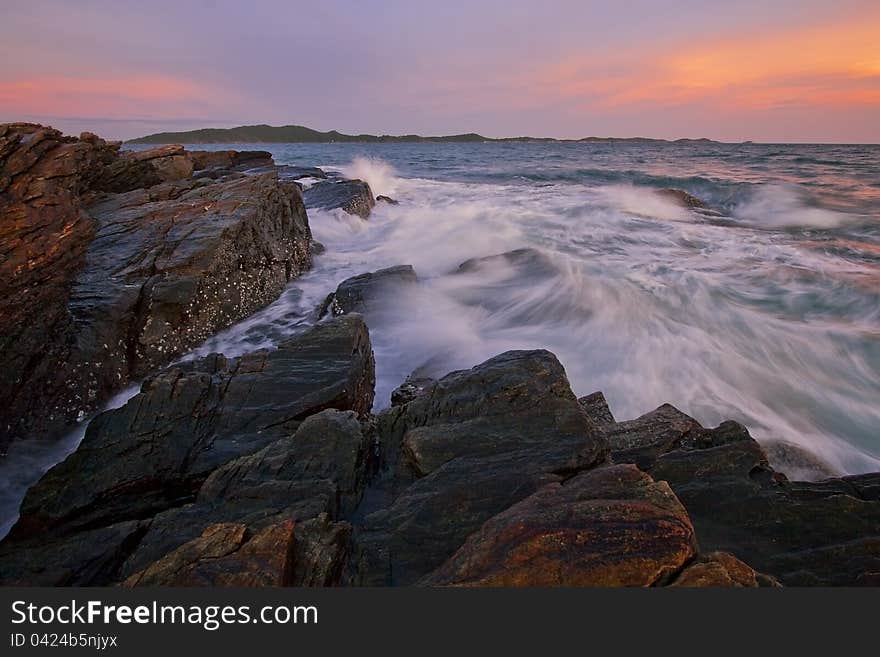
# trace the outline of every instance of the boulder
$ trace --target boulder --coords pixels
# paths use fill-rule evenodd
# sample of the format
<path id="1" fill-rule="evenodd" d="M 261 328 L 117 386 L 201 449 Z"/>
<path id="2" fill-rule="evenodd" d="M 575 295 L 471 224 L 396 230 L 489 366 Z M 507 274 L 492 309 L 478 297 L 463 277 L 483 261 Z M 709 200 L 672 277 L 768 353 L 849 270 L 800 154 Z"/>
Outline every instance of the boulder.
<path id="1" fill-rule="evenodd" d="M 350 214 L 358 216 L 363 219 L 367 219 L 375 203 L 371 189 L 365 181 L 359 180 L 329 180 L 314 184 L 303 191 L 303 197 L 308 208 L 327 210 L 341 209 Z"/>
<path id="2" fill-rule="evenodd" d="M 602 392 L 595 392 L 591 394 L 583 397 L 578 400 L 582 407 L 593 422 L 600 427 L 607 427 L 617 423 Z"/>
<path id="3" fill-rule="evenodd" d="M 390 205 L 399 205 L 399 201 L 396 200 L 388 196 L 384 195 L 380 195 L 376 197 L 376 202 L 382 202 L 386 203 Z"/>
<path id="4" fill-rule="evenodd" d="M 392 406 L 401 406 L 410 402 L 427 390 L 437 381 L 433 378 L 420 376 L 416 373 L 412 373 L 399 387 L 392 391 L 390 399 Z"/>
<path id="5" fill-rule="evenodd" d="M 260 350 L 230 361 L 218 355 L 176 366 L 146 380 L 140 393 L 119 409 L 103 413 L 91 423 L 78 450 L 53 468 L 26 494 L 19 517 L 6 542 L 44 533 L 55 535 L 152 515 L 162 510 L 194 500 L 197 491 L 213 471 L 236 458 L 253 453 L 295 431 L 308 416 L 328 408 L 368 414 L 373 400 L 374 362 L 366 327 L 359 315 L 348 315 L 316 326 L 280 344 L 276 350 Z"/>
<path id="6" fill-rule="evenodd" d="M 365 517 L 359 534 L 354 579 L 355 583 L 407 585 L 415 583 L 445 562 L 485 521 L 548 484 L 558 482 L 605 461 L 608 446 L 571 392 L 564 370 L 552 354 L 543 350 L 506 352 L 470 370 L 446 375 L 407 404 L 386 410 L 378 417 L 378 434 L 392 492 L 392 504 Z"/>
<path id="7" fill-rule="evenodd" d="M 741 424 L 728 421 L 713 429 L 702 428 L 694 419 L 667 405 L 636 420 L 603 427 L 603 433 L 611 446 L 614 462 L 636 462 L 656 480 L 666 480 L 689 513 L 702 549 L 711 552 L 727 552 L 786 585 L 852 585 L 870 582 L 880 571 L 880 504 L 875 489 L 878 475 L 827 479 L 817 482 L 792 481 L 771 467 L 765 451 Z"/>
<path id="8" fill-rule="evenodd" d="M 393 294 L 402 287 L 414 284 L 418 282 L 417 274 L 411 265 L 399 265 L 374 272 L 361 274 L 344 280 L 337 288 L 335 292 L 328 295 L 318 312 L 319 317 L 323 317 L 327 314 L 338 315 L 351 312 L 358 312 L 365 313 L 380 300 Z"/>
<path id="9" fill-rule="evenodd" d="M 614 465 L 581 473 L 563 482 L 550 483 L 487 521 L 439 568 L 420 581 L 427 585 L 529 587 L 566 586 L 650 586 L 665 583 L 696 555 L 696 540 L 693 528 L 685 510 L 665 482 L 656 482 L 632 465 Z"/>

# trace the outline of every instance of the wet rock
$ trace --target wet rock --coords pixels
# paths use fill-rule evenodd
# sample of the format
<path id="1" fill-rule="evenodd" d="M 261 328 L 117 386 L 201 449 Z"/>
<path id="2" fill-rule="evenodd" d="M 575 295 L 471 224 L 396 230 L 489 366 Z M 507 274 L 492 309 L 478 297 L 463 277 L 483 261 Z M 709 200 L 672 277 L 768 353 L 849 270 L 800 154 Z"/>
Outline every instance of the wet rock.
<path id="1" fill-rule="evenodd" d="M 399 205 L 399 201 L 396 200 L 388 196 L 384 195 L 380 195 L 376 197 L 376 202 L 384 202 L 391 205 Z"/>
<path id="2" fill-rule="evenodd" d="M 29 435 L 37 426 L 35 419 L 51 414 L 58 394 L 58 367 L 69 359 L 69 346 L 76 329 L 67 304 L 73 280 L 84 265 L 88 246 L 96 230 L 95 222 L 84 210 L 80 196 L 89 192 L 94 172 L 118 158 L 118 147 L 90 137 L 84 141 L 66 137 L 56 130 L 33 124 L 0 124 L 0 292 L 0 367 L 7 374 L 0 379 L 0 452 L 12 439 Z"/>
<path id="3" fill-rule="evenodd" d="M 777 470 L 785 473 L 789 478 L 816 481 L 841 475 L 816 455 L 802 447 L 787 441 L 769 441 L 762 445 L 772 466 Z"/>
<path id="4" fill-rule="evenodd" d="M 55 535 L 147 516 L 194 500 L 197 491 L 213 471 L 235 459 L 253 453 L 293 432 L 308 416 L 328 408 L 368 414 L 373 401 L 374 363 L 367 330 L 359 315 L 348 315 L 317 326 L 280 344 L 276 350 L 254 352 L 230 361 L 219 355 L 177 365 L 145 381 L 141 392 L 119 409 L 103 413 L 91 423 L 78 450 L 53 468 L 27 493 L 21 509 L 21 517 L 5 542 L 10 542 L 46 532 Z"/>
<path id="5" fill-rule="evenodd" d="M 662 189 L 657 191 L 657 194 L 664 198 L 684 207 L 706 209 L 707 207 L 703 201 L 687 192 L 683 190 L 667 188 L 669 189 Z"/>
<path id="6" fill-rule="evenodd" d="M 558 271 L 547 256 L 539 250 L 531 248 L 522 248 L 499 254 L 474 258 L 468 260 L 460 264 L 458 268 L 458 273 L 475 273 L 485 269 L 499 266 L 513 268 L 519 273 L 531 275 L 555 275 Z"/>
<path id="7" fill-rule="evenodd" d="M 358 583 L 407 585 L 416 582 L 446 561 L 483 522 L 550 483 L 561 481 L 606 460 L 608 446 L 571 392 L 564 370 L 553 355 L 545 351 L 505 352 L 468 371 L 455 372 L 442 378 L 407 404 L 389 409 L 378 417 L 378 435 L 392 482 L 393 504 L 366 517 L 358 541 L 360 547 L 354 579 Z"/>
<path id="8" fill-rule="evenodd" d="M 329 313 L 335 316 L 350 312 L 366 312 L 381 299 L 390 295 L 404 286 L 411 285 L 418 282 L 417 274 L 411 265 L 399 265 L 374 272 L 361 274 L 347 279 L 340 284 L 335 292 L 328 295 L 318 312 L 321 317 Z"/>
<path id="9" fill-rule="evenodd" d="M 616 462 L 634 463 L 643 469 L 651 466 L 658 456 L 675 448 L 702 431 L 702 427 L 697 421 L 670 405 L 666 404 L 657 409 L 634 420 L 613 424 L 603 423 L 606 438 L 612 450 Z"/>
<path id="10" fill-rule="evenodd" d="M 365 181 L 359 180 L 329 180 L 312 185 L 303 191 L 303 197 L 307 207 L 325 210 L 341 209 L 350 214 L 358 216 L 363 219 L 367 219 L 375 203 L 371 189 Z"/>
<path id="11" fill-rule="evenodd" d="M 686 512 L 665 482 L 656 482 L 633 466 L 617 465 L 584 472 L 564 481 L 549 484 L 485 522 L 447 562 L 420 582 L 429 585 L 484 586 L 649 586 L 665 582 L 684 567 L 696 554 L 696 538 Z"/>
<path id="12" fill-rule="evenodd" d="M 214 184 L 189 178 L 193 166 L 189 154 L 179 145 L 119 154 L 119 144 L 109 144 L 89 133 L 79 140 L 33 124 L 0 125 L 0 176 L 3 246 L 0 321 L 3 336 L 1 365 L 16 376 L 3 379 L 0 394 L 0 449 L 12 440 L 32 435 L 52 438 L 84 418 L 133 377 L 144 376 L 224 327 L 274 300 L 288 281 L 310 265 L 310 232 L 300 193 L 293 183 L 281 183 L 274 174 L 253 178 L 233 177 Z M 37 306 L 41 313 L 27 312 Z"/>

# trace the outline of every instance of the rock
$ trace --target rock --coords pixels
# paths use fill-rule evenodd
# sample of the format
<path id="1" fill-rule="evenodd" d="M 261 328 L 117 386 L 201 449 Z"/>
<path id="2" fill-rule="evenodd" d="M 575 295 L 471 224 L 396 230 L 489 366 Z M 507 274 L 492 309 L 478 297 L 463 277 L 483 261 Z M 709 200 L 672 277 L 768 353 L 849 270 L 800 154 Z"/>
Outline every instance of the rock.
<path id="1" fill-rule="evenodd" d="M 58 368 L 68 360 L 69 347 L 75 328 L 67 304 L 73 280 L 85 263 L 86 251 L 96 229 L 94 220 L 84 211 L 80 195 L 89 192 L 94 172 L 118 157 L 118 147 L 89 137 L 84 141 L 63 137 L 59 131 L 33 124 L 0 124 L 0 302 L 0 367 L 6 374 L 0 381 L 0 452 L 12 439 L 28 435 L 36 428 L 34 419 L 51 413 L 56 404 Z"/>
<path id="2" fill-rule="evenodd" d="M 277 167 L 278 175 L 285 180 L 300 180 L 306 178 L 327 179 L 328 175 L 323 169 L 316 167 L 307 167 L 287 165 L 282 165 Z"/>
<path id="3" fill-rule="evenodd" d="M 703 209 L 707 208 L 706 204 L 698 198 L 683 190 L 669 188 L 657 190 L 657 194 L 662 197 L 684 207 Z"/>
<path id="4" fill-rule="evenodd" d="M 148 516 L 192 500 L 211 472 L 235 459 L 253 453 L 295 431 L 308 416 L 330 407 L 366 415 L 373 404 L 374 362 L 366 327 L 359 315 L 348 315 L 319 325 L 280 344 L 276 350 L 254 352 L 231 361 L 217 354 L 195 362 L 183 362 L 145 381 L 141 392 L 119 409 L 102 413 L 91 423 L 78 450 L 53 468 L 27 493 L 21 509 L 21 518 L 11 531 L 7 543 L 46 532 L 56 535 Z M 355 484 L 343 484 L 342 495 Z"/>
<path id="5" fill-rule="evenodd" d="M 354 413 L 329 410 L 307 417 L 293 435 L 277 440 L 256 453 L 233 460 L 213 471 L 199 490 L 195 503 L 162 512 L 154 518 L 148 530 L 122 568 L 121 575 L 125 577 L 146 567 L 186 542 L 195 538 L 207 527 L 217 523 L 232 522 L 245 525 L 252 531 L 259 531 L 269 524 L 290 520 L 297 522 L 296 535 L 307 533 L 317 545 L 342 543 L 327 564 L 318 568 L 318 572 L 341 574 L 351 528 L 347 523 L 336 522 L 351 514 L 359 502 L 366 482 L 372 455 L 372 436 L 364 433 Z M 311 563 L 316 567 L 322 555 L 313 555 Z M 304 578 L 311 580 L 318 576 L 313 573 Z"/>
<path id="6" fill-rule="evenodd" d="M 417 274 L 411 265 L 400 265 L 348 278 L 340 284 L 335 292 L 328 295 L 318 312 L 320 318 L 327 314 L 338 315 L 351 312 L 366 312 L 380 300 L 399 291 L 401 287 L 414 284 L 418 282 Z"/>
<path id="7" fill-rule="evenodd" d="M 0 586 L 87 586 L 109 582 L 148 527 L 149 521 L 131 520 L 95 529 L 86 530 L 75 535 L 57 536 L 42 534 L 23 541 L 0 543 Z"/>
<path id="8" fill-rule="evenodd" d="M 399 201 L 385 195 L 380 195 L 376 197 L 376 202 L 384 202 L 391 205 L 399 205 Z"/>
<path id="9" fill-rule="evenodd" d="M 777 440 L 766 442 L 762 445 L 772 466 L 777 470 L 785 473 L 789 478 L 816 481 L 841 475 L 816 455 L 804 448 L 791 442 Z"/>
<path id="10" fill-rule="evenodd" d="M 303 197 L 307 207 L 325 210 L 341 209 L 350 214 L 358 216 L 363 219 L 367 219 L 375 203 L 371 189 L 365 181 L 359 180 L 329 180 L 312 185 L 303 191 Z"/>
<path id="11" fill-rule="evenodd" d="M 608 447 L 571 392 L 564 370 L 553 355 L 544 350 L 504 353 L 468 371 L 455 372 L 442 378 L 407 404 L 386 410 L 378 417 L 378 433 L 393 493 L 391 505 L 366 516 L 359 536 L 354 579 L 357 583 L 406 585 L 414 583 L 444 563 L 483 522 L 550 483 L 561 481 L 605 461 Z"/>
<path id="12" fill-rule="evenodd" d="M 683 568 L 696 554 L 696 538 L 686 512 L 665 482 L 656 482 L 633 466 L 619 465 L 600 468 L 579 474 L 563 482 L 551 483 L 486 521 L 446 563 L 422 580 L 421 584 L 434 585 L 521 587 L 526 586 L 648 586 L 664 583 Z"/>
<path id="13" fill-rule="evenodd" d="M 774 579 L 757 573 L 750 567 L 729 553 L 721 552 L 712 552 L 699 557 L 682 571 L 671 585 L 677 587 L 739 587 L 780 586 Z"/>
<path id="14" fill-rule="evenodd" d="M 292 576 L 294 553 L 294 522 L 288 520 L 268 527 L 253 535 L 245 525 L 228 523 L 213 525 L 205 529 L 201 536 L 185 544 L 143 570 L 127 578 L 123 584 L 127 587 L 140 586 L 217 586 L 236 587 L 283 586 L 292 584 Z"/>
<path id="15" fill-rule="evenodd" d="M 462 263 L 458 268 L 458 273 L 474 273 L 489 268 L 502 266 L 514 268 L 518 274 L 543 277 L 547 275 L 554 276 L 559 272 L 546 255 L 537 249 L 529 248 L 523 248 L 495 255 L 473 258 Z"/>
<path id="16" fill-rule="evenodd" d="M 580 404 L 592 421 L 599 427 L 604 427 L 616 424 L 614 417 L 602 392 L 595 392 L 578 400 Z"/>
<path id="17" fill-rule="evenodd" d="M 141 377 L 276 298 L 288 281 L 310 266 L 310 229 L 299 191 L 293 183 L 280 183 L 276 176 L 234 177 L 215 184 L 184 178 L 192 169 L 189 153 L 177 145 L 120 154 L 118 144 L 109 144 L 88 133 L 81 141 L 33 124 L 0 125 L 0 181 L 3 243 L 0 318 L 3 339 L 0 365 L 17 374 L 0 383 L 0 449 L 17 437 L 53 438 L 96 409 L 132 377 Z M 40 314 L 26 311 L 39 306 Z"/>
<path id="18" fill-rule="evenodd" d="M 862 486 L 848 478 L 809 482 L 790 481 L 770 466 L 766 453 L 741 424 L 727 421 L 714 429 L 706 429 L 672 407 L 665 406 L 641 418 L 603 430 L 612 447 L 614 462 L 637 462 L 656 480 L 666 480 L 687 510 L 703 550 L 727 552 L 786 585 L 852 585 L 862 583 L 880 571 L 880 502 L 870 494 L 871 483 Z"/>
<path id="19" fill-rule="evenodd" d="M 194 171 L 200 171 L 213 169 L 246 170 L 275 165 L 271 152 L 257 150 L 251 151 L 219 150 L 221 151 L 193 151 L 189 153 L 193 163 Z M 279 176 L 286 180 L 286 176 L 281 176 L 279 171 Z"/>
<path id="20" fill-rule="evenodd" d="M 432 378 L 419 376 L 414 373 L 408 377 L 402 384 L 391 393 L 391 406 L 400 406 L 408 403 L 431 387 L 437 381 Z"/>
<path id="21" fill-rule="evenodd" d="M 616 462 L 634 463 L 643 469 L 651 466 L 658 456 L 679 446 L 689 439 L 694 439 L 697 434 L 701 434 L 703 430 L 697 421 L 667 403 L 657 409 L 634 420 L 614 424 L 604 423 L 605 436 L 612 450 Z"/>

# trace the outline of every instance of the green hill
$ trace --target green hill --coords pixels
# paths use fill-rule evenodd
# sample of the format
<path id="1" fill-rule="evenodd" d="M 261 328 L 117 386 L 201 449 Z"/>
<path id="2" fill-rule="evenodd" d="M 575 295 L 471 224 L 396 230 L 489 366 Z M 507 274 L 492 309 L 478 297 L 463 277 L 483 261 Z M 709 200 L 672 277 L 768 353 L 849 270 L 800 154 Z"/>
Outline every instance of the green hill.
<path id="1" fill-rule="evenodd" d="M 321 132 L 302 126 L 293 125 L 283 126 L 254 125 L 231 128 L 208 128 L 182 132 L 166 132 L 154 134 L 131 140 L 127 143 L 138 144 L 194 143 L 321 143 L 344 142 L 473 142 L 491 141 L 487 138 L 474 133 L 433 137 L 425 137 L 417 135 L 406 135 L 398 136 L 384 135 L 380 136 L 367 134 L 349 135 L 335 131 Z"/>

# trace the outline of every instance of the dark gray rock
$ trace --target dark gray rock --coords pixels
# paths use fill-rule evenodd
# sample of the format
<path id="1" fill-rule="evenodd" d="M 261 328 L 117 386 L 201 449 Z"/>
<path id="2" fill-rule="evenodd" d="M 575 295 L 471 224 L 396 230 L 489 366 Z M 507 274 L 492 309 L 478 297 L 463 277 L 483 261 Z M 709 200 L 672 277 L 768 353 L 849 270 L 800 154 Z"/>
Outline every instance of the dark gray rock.
<path id="1" fill-rule="evenodd" d="M 352 314 L 320 324 L 283 343 L 276 350 L 255 352 L 234 360 L 215 355 L 198 361 L 183 363 L 145 381 L 141 392 L 119 409 L 101 414 L 91 423 L 79 450 L 49 471 L 26 495 L 19 520 L 6 542 L 45 532 L 55 535 L 147 516 L 194 499 L 199 488 L 212 471 L 236 458 L 253 453 L 295 431 L 308 416 L 330 407 L 367 415 L 373 401 L 374 363 L 367 330 L 360 316 Z"/>
<path id="2" fill-rule="evenodd" d="M 579 402 L 593 422 L 600 427 L 610 426 L 616 424 L 616 422 L 608 404 L 602 392 L 595 392 L 587 396 L 578 399 Z"/>
<path id="3" fill-rule="evenodd" d="M 405 585 L 414 583 L 444 562 L 484 521 L 547 484 L 560 481 L 606 460 L 607 445 L 572 393 L 563 369 L 553 355 L 546 351 L 506 352 L 470 370 L 448 374 L 405 405 L 392 408 L 378 416 L 378 433 L 393 489 L 391 506 L 366 516 L 358 540 L 359 549 L 352 578 L 356 583 Z"/>
<path id="4" fill-rule="evenodd" d="M 318 312 L 320 318 L 327 314 L 338 315 L 351 312 L 358 312 L 365 313 L 380 300 L 392 294 L 403 286 L 412 285 L 418 282 L 417 274 L 411 265 L 399 265 L 374 272 L 361 274 L 347 279 L 340 284 L 335 292 L 328 295 Z"/>
<path id="5" fill-rule="evenodd" d="M 325 210 L 341 209 L 348 213 L 367 219 L 375 203 L 372 192 L 368 184 L 361 180 L 329 180 L 312 185 L 303 191 L 303 197 L 307 207 Z"/>
<path id="6" fill-rule="evenodd" d="M 384 195 L 380 195 L 376 197 L 376 202 L 384 202 L 390 205 L 399 205 L 399 201 L 396 200 L 388 196 Z"/>

